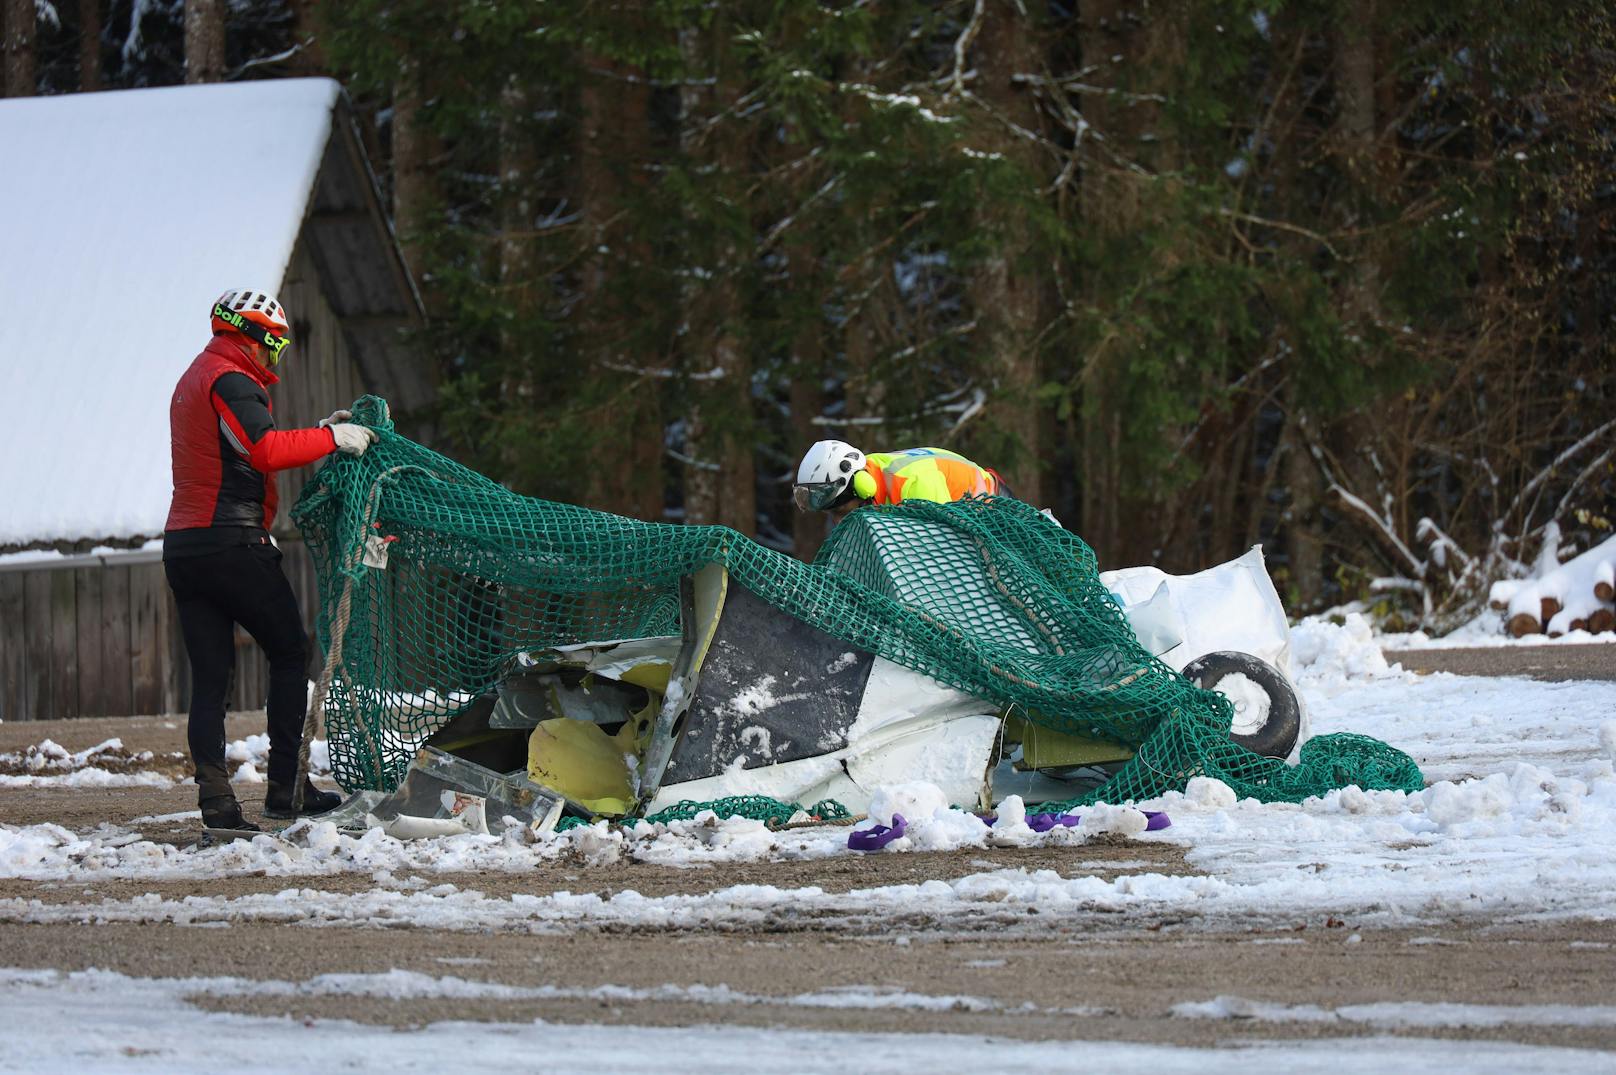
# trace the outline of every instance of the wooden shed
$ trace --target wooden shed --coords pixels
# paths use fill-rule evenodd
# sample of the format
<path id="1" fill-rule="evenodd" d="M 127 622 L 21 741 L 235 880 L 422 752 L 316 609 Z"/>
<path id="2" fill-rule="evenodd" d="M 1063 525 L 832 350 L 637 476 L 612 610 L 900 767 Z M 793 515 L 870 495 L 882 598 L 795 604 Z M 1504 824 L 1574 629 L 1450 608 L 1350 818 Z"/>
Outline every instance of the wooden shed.
<path id="1" fill-rule="evenodd" d="M 291 317 L 293 342 L 272 395 L 279 426 L 307 426 L 368 391 L 388 397 L 403 432 L 429 438 L 422 420 L 436 385 L 429 360 L 412 345 L 422 311 L 343 93 L 330 79 L 298 79 L 0 101 L 0 140 L 11 158 L 0 182 L 0 233 L 9 236 L 0 270 L 0 721 L 179 712 L 189 705 L 189 668 L 161 561 L 160 538 L 171 490 L 167 405 L 174 383 L 207 341 L 210 304 L 228 286 L 274 289 Z M 280 474 L 281 511 L 274 532 L 311 628 L 317 597 L 311 564 L 288 513 L 311 469 Z M 267 668 L 255 644 L 240 630 L 232 709 L 262 708 Z"/>

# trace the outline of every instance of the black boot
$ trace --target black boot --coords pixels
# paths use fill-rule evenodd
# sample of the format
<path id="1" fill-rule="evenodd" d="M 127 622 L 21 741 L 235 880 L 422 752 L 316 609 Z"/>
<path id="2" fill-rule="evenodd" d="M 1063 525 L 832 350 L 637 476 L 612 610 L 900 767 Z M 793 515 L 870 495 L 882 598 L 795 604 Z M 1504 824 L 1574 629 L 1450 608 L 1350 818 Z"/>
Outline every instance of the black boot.
<path id="1" fill-rule="evenodd" d="M 264 803 L 263 813 L 265 817 L 277 819 L 292 819 L 300 814 L 307 816 L 323 814 L 336 808 L 342 801 L 341 796 L 335 793 L 322 791 L 305 778 L 303 800 L 301 811 L 293 811 L 293 784 L 270 782 Z"/>
<path id="2" fill-rule="evenodd" d="M 239 804 L 232 793 L 221 796 L 214 796 L 201 800 L 200 805 L 203 824 L 205 828 L 254 832 L 261 831 L 259 827 L 244 818 Z"/>

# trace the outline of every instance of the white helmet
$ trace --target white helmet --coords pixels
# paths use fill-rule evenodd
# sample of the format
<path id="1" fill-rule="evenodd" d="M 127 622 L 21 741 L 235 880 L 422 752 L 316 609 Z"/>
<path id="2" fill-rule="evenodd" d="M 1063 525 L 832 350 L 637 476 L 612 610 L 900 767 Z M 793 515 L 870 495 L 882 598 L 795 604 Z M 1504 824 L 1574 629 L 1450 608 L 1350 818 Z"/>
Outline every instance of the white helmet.
<path id="1" fill-rule="evenodd" d="M 800 511 L 825 510 L 835 505 L 847 490 L 854 476 L 865 467 L 865 456 L 860 450 L 842 441 L 826 440 L 814 443 L 805 455 L 799 467 L 793 493 L 794 502 Z"/>
<path id="2" fill-rule="evenodd" d="M 239 288 L 225 291 L 216 302 L 211 312 L 211 324 L 215 333 L 233 330 L 269 348 L 271 354 L 270 365 L 278 363 L 281 351 L 288 341 L 289 325 L 284 309 L 274 297 L 259 289 Z"/>

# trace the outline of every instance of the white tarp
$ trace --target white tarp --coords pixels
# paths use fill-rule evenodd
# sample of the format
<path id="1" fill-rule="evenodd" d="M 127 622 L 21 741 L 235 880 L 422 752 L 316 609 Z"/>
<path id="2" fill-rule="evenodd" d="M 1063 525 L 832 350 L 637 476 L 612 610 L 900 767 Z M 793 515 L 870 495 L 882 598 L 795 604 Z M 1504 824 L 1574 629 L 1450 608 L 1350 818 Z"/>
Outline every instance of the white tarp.
<path id="1" fill-rule="evenodd" d="M 167 417 L 169 395 L 180 374 L 207 342 L 209 304 L 228 287 L 281 288 L 328 136 L 339 85 L 328 79 L 292 79 L 0 100 L 0 145 L 6 149 L 0 184 L 0 544 L 160 535 L 172 492 Z"/>
<path id="2" fill-rule="evenodd" d="M 1254 546 L 1241 557 L 1191 575 L 1173 576 L 1153 567 L 1138 567 L 1100 573 L 1101 582 L 1121 602 L 1143 644 L 1177 670 L 1208 652 L 1230 650 L 1253 654 L 1290 676 L 1290 630 L 1284 607 L 1267 572 L 1261 546 Z"/>

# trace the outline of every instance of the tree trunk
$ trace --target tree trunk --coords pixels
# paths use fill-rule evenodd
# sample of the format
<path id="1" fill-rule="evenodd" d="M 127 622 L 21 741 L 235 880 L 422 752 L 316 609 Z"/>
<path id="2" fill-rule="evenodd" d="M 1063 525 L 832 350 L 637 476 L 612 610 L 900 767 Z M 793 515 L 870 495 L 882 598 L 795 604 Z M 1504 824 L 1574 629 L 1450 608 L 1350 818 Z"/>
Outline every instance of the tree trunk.
<path id="1" fill-rule="evenodd" d="M 400 76 L 394 85 L 392 126 L 393 208 L 394 225 L 406 263 L 420 287 L 429 310 L 433 308 L 432 291 L 424 279 L 424 256 L 421 237 L 427 225 L 433 194 L 431 159 L 435 151 L 435 142 L 421 112 L 423 98 L 419 65 L 412 61 L 405 61 Z"/>
<path id="2" fill-rule="evenodd" d="M 1100 346 L 1084 357 L 1080 529 L 1107 568 L 1149 562 L 1159 541 L 1155 519 L 1162 513 L 1146 492 L 1148 475 L 1134 473 L 1127 455 L 1121 399 L 1130 344 L 1125 340 Z M 1155 137 L 1160 108 L 1155 104 L 1121 95 L 1086 93 L 1080 107 L 1093 132 L 1087 137 L 1106 141 L 1107 152 L 1087 152 L 1082 173 L 1083 227 L 1097 237 L 1125 234 L 1142 221 L 1150 169 L 1164 165 L 1162 141 Z M 1130 0 L 1093 0 L 1081 6 L 1078 30 L 1082 62 L 1094 85 L 1130 92 L 1157 88 L 1140 82 L 1140 74 L 1170 69 L 1182 36 L 1174 19 L 1180 17 L 1164 5 L 1149 7 Z M 1089 302 L 1108 302 L 1105 279 L 1089 279 L 1079 285 Z M 1116 164 L 1115 155 L 1127 160 L 1129 166 Z"/>
<path id="3" fill-rule="evenodd" d="M 302 76 L 320 75 L 329 72 L 320 38 L 319 0 L 287 0 L 293 17 L 294 45 L 299 49 L 288 65 L 291 74 Z"/>
<path id="4" fill-rule="evenodd" d="M 791 437 L 786 455 L 790 482 L 794 482 L 802 457 L 813 443 L 827 438 L 827 428 L 814 422 L 826 410 L 827 348 L 830 325 L 824 313 L 826 281 L 825 267 L 813 235 L 803 234 L 787 248 L 786 255 L 791 292 L 790 306 L 795 322 L 789 367 L 789 397 Z M 829 534 L 831 518 L 825 511 L 799 511 L 792 502 L 785 509 L 790 512 L 793 554 L 805 562 L 812 562 Z"/>
<path id="5" fill-rule="evenodd" d="M 1347 196 L 1340 200 L 1346 211 L 1345 226 L 1363 228 L 1372 224 L 1369 214 L 1382 166 L 1377 154 L 1375 14 L 1376 0 L 1351 0 L 1341 11 L 1334 37 L 1337 110 L 1336 131 L 1348 184 Z M 1331 423 L 1326 440 L 1339 467 L 1337 478 L 1351 493 L 1377 504 L 1379 478 L 1372 462 L 1377 432 L 1376 423 L 1361 408 Z M 1343 318 L 1350 330 L 1364 333 L 1380 320 L 1380 270 L 1371 239 L 1360 245 L 1348 270 L 1340 299 Z M 1365 352 L 1364 361 L 1376 365 L 1380 356 Z"/>
<path id="6" fill-rule="evenodd" d="M 689 524 L 724 524 L 752 537 L 756 531 L 756 475 L 751 436 L 745 416 L 749 408 L 750 362 L 739 339 L 727 324 L 719 324 L 710 353 L 712 379 L 697 386 L 687 422 L 690 460 L 685 467 L 685 518 Z"/>
<path id="7" fill-rule="evenodd" d="M 79 16 L 78 40 L 79 44 L 79 88 L 81 92 L 92 92 L 102 89 L 101 58 L 101 45 L 102 23 L 100 0 L 79 0 L 78 8 Z"/>
<path id="8" fill-rule="evenodd" d="M 685 356 L 700 379 L 693 383 L 686 444 L 691 460 L 685 467 L 686 522 L 726 524 L 750 536 L 756 532 L 756 479 L 750 395 L 751 361 L 737 330 L 740 319 L 738 288 L 735 277 L 742 254 L 731 239 L 708 249 L 707 277 L 687 295 L 688 338 L 697 346 Z M 716 69 L 721 62 L 711 36 L 726 32 L 722 18 L 714 28 L 682 32 L 681 47 L 691 72 L 713 72 L 713 84 L 688 84 L 682 91 L 682 144 L 692 162 L 707 165 L 715 182 L 740 182 L 746 174 L 748 159 L 733 116 L 718 118 L 733 106 L 738 96 L 732 76 Z"/>
<path id="9" fill-rule="evenodd" d="M 1120 360 L 1103 344 L 1082 358 L 1086 366 L 1081 388 L 1080 516 L 1076 526 L 1100 558 L 1103 566 L 1115 567 L 1120 537 L 1120 449 L 1117 441 L 1116 382 Z M 1091 0 L 1079 8 L 1078 32 L 1081 63 L 1095 73 L 1092 81 L 1105 86 L 1114 80 L 1112 56 L 1125 56 L 1128 0 Z M 1081 177 L 1084 226 L 1099 234 L 1116 224 L 1108 222 L 1117 216 L 1132 217 L 1122 211 L 1123 193 L 1109 163 L 1091 150 L 1085 159 Z M 1082 115 L 1089 127 L 1121 145 L 1124 141 L 1124 111 L 1110 96 L 1094 93 L 1081 100 Z M 1084 280 L 1080 286 L 1093 296 L 1097 280 Z"/>
<path id="10" fill-rule="evenodd" d="M 997 422 L 1020 446 L 1013 459 L 999 462 L 1017 497 L 1038 506 L 1049 502 L 1045 482 L 1051 437 L 1049 409 L 1038 402 L 1037 392 L 1043 381 L 1036 341 L 1041 321 L 1043 289 L 1040 282 L 1048 273 L 1028 261 L 1036 243 L 1018 213 L 1013 219 L 983 219 L 982 229 L 1001 238 L 975 276 L 974 304 L 985 349 L 1001 374 L 1001 398 L 994 402 Z M 978 74 L 974 87 L 986 106 L 1025 130 L 1039 130 L 1042 117 L 1030 90 L 1014 83 L 1014 75 L 1042 72 L 1044 65 L 1032 21 L 1013 0 L 991 0 L 985 6 L 972 57 Z M 995 150 L 1026 170 L 1030 181 L 1040 171 L 1039 149 L 994 121 Z"/>
<path id="11" fill-rule="evenodd" d="M 499 299 L 508 320 L 500 332 L 501 393 L 506 407 L 516 411 L 515 429 L 523 429 L 551 404 L 539 378 L 539 358 L 528 330 L 540 300 L 533 227 L 535 217 L 534 188 L 539 156 L 529 120 L 532 106 L 529 90 L 510 75 L 501 91 L 497 195 L 500 227 L 497 247 L 500 278 Z M 528 491 L 551 498 L 582 493 L 552 483 L 552 472 L 536 470 L 525 437 L 505 437 L 501 444 L 502 455 L 511 473 L 526 474 Z"/>
<path id="12" fill-rule="evenodd" d="M 499 246 L 500 275 L 507 304 L 519 315 L 533 310 L 536 297 L 534 228 L 536 216 L 534 188 L 538 165 L 537 148 L 528 122 L 532 107 L 529 91 L 512 77 L 501 93 L 500 159 L 499 188 L 501 203 L 501 236 Z"/>
<path id="13" fill-rule="evenodd" d="M 35 46 L 37 13 L 34 0 L 0 0 L 3 5 L 3 34 L 5 67 L 4 78 L 5 95 L 9 97 L 33 96 L 37 91 Z"/>
<path id="14" fill-rule="evenodd" d="M 184 21 L 185 80 L 187 84 L 211 83 L 221 81 L 224 73 L 225 55 L 225 13 L 224 0 L 185 0 Z"/>
<path id="15" fill-rule="evenodd" d="M 848 292 L 863 292 L 857 296 L 850 294 L 845 298 L 847 314 L 842 326 L 844 363 L 845 416 L 850 419 L 879 418 L 885 411 L 886 389 L 878 363 L 877 322 L 881 316 L 881 299 L 876 277 L 880 271 L 866 262 L 848 285 Z M 868 452 L 897 449 L 902 446 L 890 443 L 863 443 L 870 435 L 885 441 L 887 430 L 879 425 L 847 425 L 838 437 Z"/>
<path id="16" fill-rule="evenodd" d="M 1295 398 L 1300 391 L 1292 386 L 1283 436 L 1283 463 L 1290 501 L 1281 529 L 1287 552 L 1293 615 L 1314 610 L 1322 596 L 1324 561 L 1318 514 L 1321 494 L 1318 470 L 1310 454 L 1301 409 Z"/>
<path id="17" fill-rule="evenodd" d="M 792 374 L 789 392 L 793 451 L 788 454 L 793 477 L 802 455 L 813 442 L 824 438 L 823 428 L 812 421 L 824 411 L 824 325 L 822 319 L 816 317 L 798 329 L 792 355 Z M 828 534 L 829 517 L 825 512 L 799 512 L 792 505 L 793 552 L 802 560 L 811 562 Z M 807 271 L 812 255 L 803 249 L 793 250 L 790 260 L 794 284 L 802 285 L 813 275 Z"/>
<path id="18" fill-rule="evenodd" d="M 642 191 L 644 168 L 650 152 L 649 89 L 642 72 L 599 56 L 587 61 L 579 96 L 577 165 L 575 188 L 583 232 L 581 247 L 588 251 L 579 280 L 580 344 L 608 381 L 619 381 L 628 376 L 620 370 L 639 364 L 633 329 L 643 312 L 627 307 L 613 291 L 607 266 L 616 265 L 632 276 L 651 259 L 644 240 L 632 231 L 634 216 L 629 202 Z M 623 465 L 593 469 L 588 503 L 603 510 L 654 521 L 662 518 L 664 503 L 663 461 L 664 447 L 663 401 L 667 380 L 645 375 L 611 398 L 601 431 L 622 458 Z"/>

